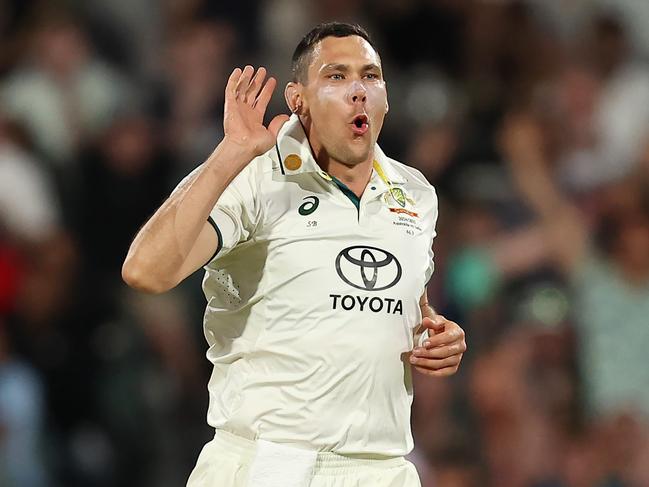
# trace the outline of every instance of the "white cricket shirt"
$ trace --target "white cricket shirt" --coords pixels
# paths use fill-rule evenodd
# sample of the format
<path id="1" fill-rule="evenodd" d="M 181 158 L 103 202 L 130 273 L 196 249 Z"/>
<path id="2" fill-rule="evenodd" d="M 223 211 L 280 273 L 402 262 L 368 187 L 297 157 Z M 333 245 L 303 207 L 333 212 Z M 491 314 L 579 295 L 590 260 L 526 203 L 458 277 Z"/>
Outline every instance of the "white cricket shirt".
<path id="1" fill-rule="evenodd" d="M 208 424 L 251 439 L 260 439 L 342 454 L 406 455 L 413 447 L 409 416 L 413 396 L 409 365 L 401 355 L 413 349 L 413 334 L 421 319 L 419 300 L 433 270 L 431 249 L 438 208 L 434 189 L 417 170 L 390 159 L 376 145 L 373 175 L 357 205 L 316 163 L 299 120 L 294 114 L 281 131 L 275 148 L 252 161 L 231 183 L 210 213 L 223 245 L 206 267 L 203 289 L 208 301 L 203 328 L 210 347 L 206 356 L 215 365 L 209 384 Z"/>

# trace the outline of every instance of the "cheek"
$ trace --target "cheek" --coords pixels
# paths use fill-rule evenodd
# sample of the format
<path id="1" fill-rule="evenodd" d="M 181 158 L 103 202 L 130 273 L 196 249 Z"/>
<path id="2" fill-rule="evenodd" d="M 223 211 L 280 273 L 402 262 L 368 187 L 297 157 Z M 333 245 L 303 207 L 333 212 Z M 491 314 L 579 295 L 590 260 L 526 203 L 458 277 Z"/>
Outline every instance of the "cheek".
<path id="1" fill-rule="evenodd" d="M 379 110 L 384 111 L 387 103 L 387 94 L 384 82 L 379 84 L 372 84 L 366 87 L 367 91 L 367 95 L 368 103 L 371 109 L 375 109 Z"/>
<path id="2" fill-rule="evenodd" d="M 387 94 L 385 89 L 385 85 L 377 85 L 368 87 L 368 111 L 372 120 L 376 135 L 381 130 L 386 113 L 387 101 Z"/>
<path id="3" fill-rule="evenodd" d="M 334 86 L 328 85 L 322 87 L 315 92 L 315 98 L 320 105 L 325 105 L 338 104 L 344 102 L 345 89 L 341 86 Z"/>
<path id="4" fill-rule="evenodd" d="M 320 88 L 312 94 L 310 104 L 309 102 L 311 118 L 315 121 L 324 121 L 334 119 L 339 112 L 340 114 L 340 109 L 336 107 L 343 103 L 343 94 L 340 87 L 332 86 L 325 86 Z"/>

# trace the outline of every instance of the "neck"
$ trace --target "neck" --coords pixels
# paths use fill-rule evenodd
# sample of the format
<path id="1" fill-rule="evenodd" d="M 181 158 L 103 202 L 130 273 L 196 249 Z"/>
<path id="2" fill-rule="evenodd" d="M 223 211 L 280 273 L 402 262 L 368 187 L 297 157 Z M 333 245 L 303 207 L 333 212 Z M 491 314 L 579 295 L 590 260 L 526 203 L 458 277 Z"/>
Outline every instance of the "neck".
<path id="1" fill-rule="evenodd" d="M 308 125 L 302 123 L 304 129 L 308 139 L 317 164 L 323 170 L 343 183 L 355 194 L 360 198 L 370 179 L 372 174 L 374 157 L 374 150 L 372 149 L 366 160 L 362 162 L 352 165 L 339 161 L 334 158 L 315 140 L 310 137 Z"/>
<path id="2" fill-rule="evenodd" d="M 320 156 L 316 153 L 316 160 L 319 166 L 330 175 L 336 178 L 343 183 L 360 198 L 371 177 L 372 171 L 372 164 L 373 158 L 369 157 L 367 160 L 355 165 L 347 165 L 328 156 Z"/>

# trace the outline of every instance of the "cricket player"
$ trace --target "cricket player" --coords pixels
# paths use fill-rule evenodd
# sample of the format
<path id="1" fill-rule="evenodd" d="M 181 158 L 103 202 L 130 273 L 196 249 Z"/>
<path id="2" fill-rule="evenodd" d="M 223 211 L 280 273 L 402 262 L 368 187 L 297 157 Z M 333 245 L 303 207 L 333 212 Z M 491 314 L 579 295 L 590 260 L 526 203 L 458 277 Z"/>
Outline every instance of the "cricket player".
<path id="1" fill-rule="evenodd" d="M 301 40 L 293 56 L 293 78 L 284 91 L 292 116 L 278 115 L 265 127 L 263 117 L 277 82 L 262 68 L 247 67 L 232 71 L 225 90 L 224 138 L 204 163 L 184 180 L 136 236 L 123 266 L 123 277 L 131 287 L 151 292 L 167 291 L 202 266 L 206 270 L 203 287 L 208 302 L 203 327 L 209 346 L 207 356 L 214 366 L 209 385 L 208 423 L 215 428 L 215 438 L 205 446 L 188 481 L 188 486 L 251 487 L 412 487 L 421 485 L 414 466 L 403 458 L 414 447 L 409 424 L 412 399 L 411 367 L 437 378 L 455 373 L 466 348 L 463 331 L 458 325 L 434 313 L 426 299 L 426 284 L 433 272 L 432 247 L 438 202 L 433 188 L 418 171 L 387 157 L 376 143 L 389 105 L 380 57 L 365 30 L 351 24 L 329 23 L 317 26 Z"/>

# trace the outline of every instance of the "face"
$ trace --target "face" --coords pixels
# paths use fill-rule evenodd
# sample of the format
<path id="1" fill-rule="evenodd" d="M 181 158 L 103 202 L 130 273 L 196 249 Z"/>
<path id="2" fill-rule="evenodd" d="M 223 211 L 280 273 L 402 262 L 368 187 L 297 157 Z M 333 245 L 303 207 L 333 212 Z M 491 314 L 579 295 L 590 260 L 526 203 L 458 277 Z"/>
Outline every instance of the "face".
<path id="1" fill-rule="evenodd" d="M 353 166 L 366 161 L 373 156 L 373 149 L 382 127 L 387 108 L 387 94 L 379 56 L 369 43 L 359 36 L 350 36 L 342 38 L 328 37 L 319 42 L 315 47 L 308 70 L 308 78 L 305 85 L 301 86 L 302 117 L 312 146 L 318 158 L 323 152 L 330 158 L 349 166 Z"/>

